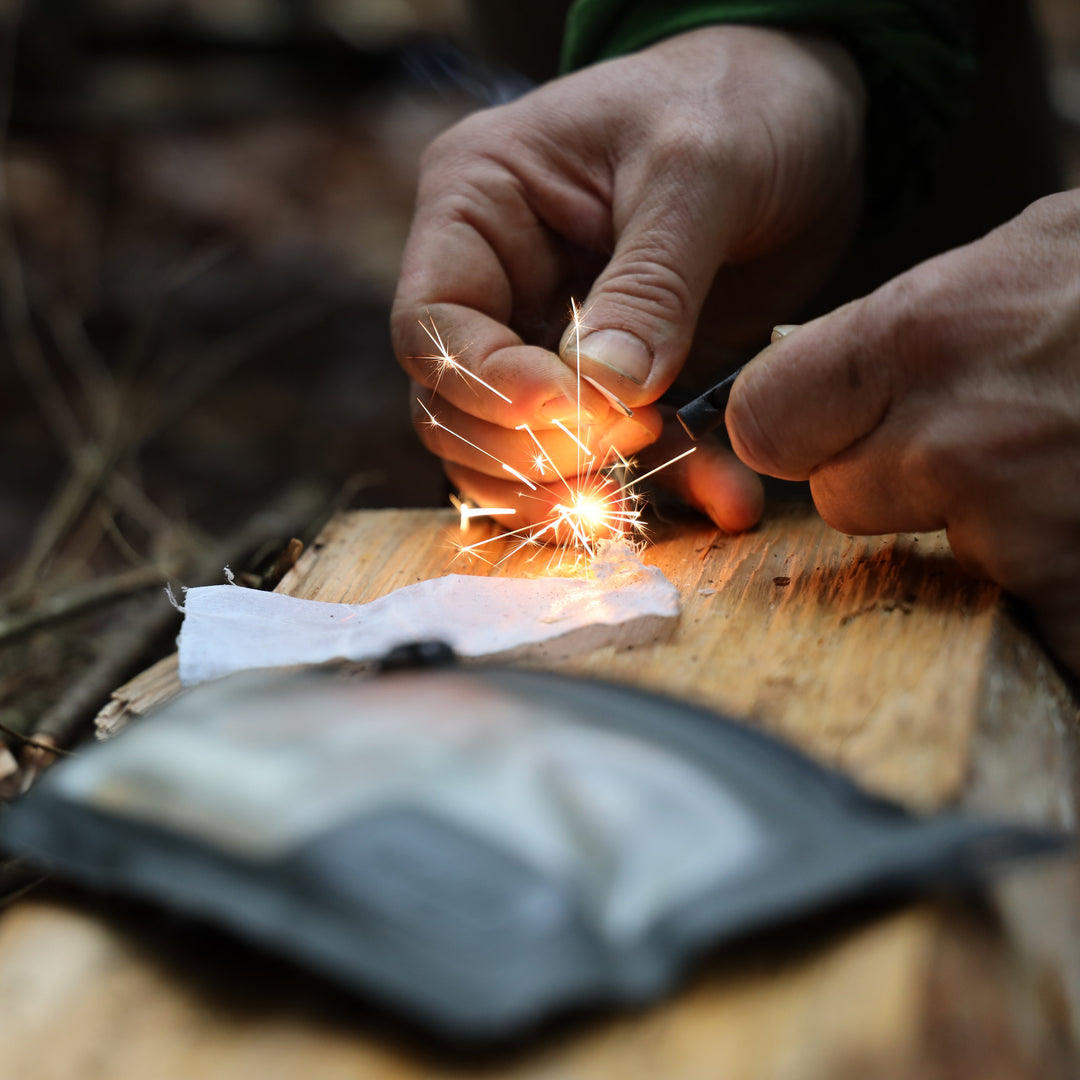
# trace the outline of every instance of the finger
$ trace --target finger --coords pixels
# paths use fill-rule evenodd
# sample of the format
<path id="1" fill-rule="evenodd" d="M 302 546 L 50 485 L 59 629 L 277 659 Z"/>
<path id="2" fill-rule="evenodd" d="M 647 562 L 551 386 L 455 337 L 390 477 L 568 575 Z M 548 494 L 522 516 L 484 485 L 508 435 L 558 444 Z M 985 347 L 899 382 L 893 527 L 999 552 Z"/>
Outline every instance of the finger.
<path id="1" fill-rule="evenodd" d="M 513 331 L 484 314 L 455 304 L 433 304 L 424 310 L 422 317 L 408 323 L 400 310 L 396 315 L 395 341 L 401 364 L 415 380 L 465 412 L 510 429 L 523 423 L 548 424 L 555 420 L 577 423 L 579 414 L 583 423 L 592 423 L 604 417 L 610 407 L 603 396 L 584 382 L 579 382 L 553 352 L 525 345 Z"/>
<path id="2" fill-rule="evenodd" d="M 883 419 L 871 432 L 814 469 L 809 478 L 815 501 L 826 522 L 845 532 L 865 534 L 904 531 L 931 531 L 946 527 L 961 540 L 956 553 L 983 567 L 996 582 L 1025 597 L 1033 596 L 1037 582 L 1047 576 L 1046 560 L 1030 556 L 1030 537 L 1053 537 L 1060 521 L 1080 521 L 1080 498 L 1076 482 L 1075 419 L 1061 384 L 1054 382 L 1046 393 L 1025 385 L 1011 372 L 996 372 L 987 354 L 996 344 L 991 334 L 959 354 L 924 335 L 917 355 L 896 333 L 897 353 L 883 351 L 879 363 L 894 362 L 901 372 L 893 378 L 899 390 Z M 983 542 L 987 550 L 976 554 L 973 539 Z M 978 362 L 969 369 L 962 358 L 965 354 Z M 1062 541 L 1061 551 L 1072 551 L 1072 544 Z M 1029 360 L 1024 371 L 1034 371 L 1037 365 Z M 985 319 L 970 324 L 985 327 Z"/>
<path id="3" fill-rule="evenodd" d="M 565 250 L 535 213 L 526 185 L 490 152 L 491 132 L 498 127 L 497 110 L 487 112 L 482 126 L 467 120 L 434 144 L 425 157 L 415 218 L 406 247 L 391 319 L 392 338 L 398 359 L 414 378 L 433 389 L 437 387 L 459 407 L 505 426 L 545 418 L 561 410 L 565 420 L 570 402 L 576 412 L 578 387 L 554 354 L 526 346 L 510 326 L 524 312 L 546 310 L 565 273 Z M 587 385 L 580 394 L 585 411 L 602 412 L 607 403 Z M 485 382 L 478 382 L 444 363 L 450 356 Z M 440 336 L 447 347 L 441 350 L 430 335 Z M 498 150 L 508 151 L 502 139 Z"/>
<path id="4" fill-rule="evenodd" d="M 595 540 L 619 538 L 630 532 L 637 517 L 636 506 L 624 496 L 615 480 L 600 474 L 576 480 L 570 486 L 562 483 L 541 485 L 531 492 L 507 481 L 455 464 L 447 464 L 447 475 L 461 494 L 472 505 L 471 514 L 480 517 L 485 509 L 493 511 L 490 516 L 506 530 L 507 538 L 530 543 L 561 544 L 587 548 Z M 490 546 L 488 541 L 481 541 L 477 548 Z"/>
<path id="5" fill-rule="evenodd" d="M 918 483 L 905 447 L 892 430 L 882 430 L 813 471 L 809 479 L 814 503 L 824 521 L 836 530 L 852 535 L 871 535 L 901 532 L 929 532 L 945 528 L 948 522 L 942 508 L 942 501 L 934 497 L 934 489 Z"/>
<path id="6" fill-rule="evenodd" d="M 880 424 L 902 390 L 904 354 L 895 328 L 899 317 L 879 292 L 844 306 L 776 340 L 748 364 L 733 386 L 726 413 L 727 429 L 737 456 L 755 471 L 787 480 L 805 480 L 820 466 L 864 438 Z"/>
<path id="7" fill-rule="evenodd" d="M 668 423 L 660 439 L 637 457 L 641 474 L 656 470 L 650 480 L 656 486 L 672 492 L 707 516 L 722 530 L 733 533 L 748 530 L 759 521 L 764 508 L 764 493 L 760 478 L 717 441 L 707 439 L 694 444 L 694 453 L 682 457 L 689 445 L 680 426 Z"/>
<path id="8" fill-rule="evenodd" d="M 494 476 L 514 476 L 534 484 L 598 469 L 607 463 L 613 450 L 628 455 L 635 454 L 657 438 L 663 423 L 655 409 L 642 409 L 632 418 L 621 417 L 609 411 L 601 422 L 579 428 L 564 424 L 561 428 L 524 426 L 518 429 L 508 429 L 474 417 L 442 399 L 414 396 L 413 401 L 413 420 L 422 441 L 431 452 L 442 458 Z"/>
<path id="9" fill-rule="evenodd" d="M 629 168 L 618 177 L 614 208 L 617 238 L 613 255 L 582 305 L 581 319 L 572 322 L 561 344 L 561 354 L 569 367 L 577 365 L 632 406 L 653 401 L 671 384 L 686 358 L 700 309 L 723 257 L 733 215 L 716 188 L 717 162 L 700 160 L 676 134 L 669 152 L 652 147 L 652 158 L 663 163 L 656 176 Z"/>
<path id="10" fill-rule="evenodd" d="M 545 306 L 563 277 L 562 252 L 537 214 L 528 187 L 509 165 L 511 161 L 533 156 L 528 145 L 520 145 L 514 132 L 522 126 L 520 120 L 507 132 L 506 110 L 494 109 L 471 117 L 435 141 L 424 155 L 415 216 L 404 251 L 396 304 L 418 319 L 429 304 L 452 303 L 487 315 L 507 325 L 522 297 L 536 297 L 540 307 Z"/>

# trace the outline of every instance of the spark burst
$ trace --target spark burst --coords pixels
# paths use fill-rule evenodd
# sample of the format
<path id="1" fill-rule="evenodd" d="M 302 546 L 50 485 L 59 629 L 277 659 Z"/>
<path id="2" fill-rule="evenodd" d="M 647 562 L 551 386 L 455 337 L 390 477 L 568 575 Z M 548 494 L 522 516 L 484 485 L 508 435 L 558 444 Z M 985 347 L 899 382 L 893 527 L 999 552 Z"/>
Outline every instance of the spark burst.
<path id="1" fill-rule="evenodd" d="M 552 506 L 550 514 L 537 524 L 514 529 L 471 543 L 460 542 L 458 554 L 481 555 L 481 548 L 507 540 L 516 541 L 498 563 L 529 547 L 554 546 L 591 559 L 600 540 L 612 539 L 644 540 L 645 528 L 641 518 L 641 482 L 695 452 L 693 447 L 642 475 L 634 474 L 634 463 L 612 447 L 603 461 L 598 461 L 588 444 L 588 432 L 582 430 L 581 383 L 588 382 L 626 417 L 633 412 L 609 390 L 580 371 L 581 309 L 571 300 L 572 330 L 576 363 L 576 431 L 556 419 L 552 424 L 575 444 L 577 473 L 571 479 L 562 476 L 539 438 L 527 423 L 515 429 L 524 432 L 537 447 L 530 466 L 542 483 L 549 476 L 564 489 L 563 497 Z M 419 322 L 437 352 L 420 358 L 432 361 L 436 371 L 435 390 L 449 372 L 511 404 L 511 399 L 459 362 L 459 354 L 450 351 L 429 314 L 428 323 Z M 443 424 L 423 401 L 417 399 L 429 423 L 491 460 L 535 494 L 539 485 L 502 459 Z M 514 507 L 484 507 L 452 496 L 451 501 L 460 514 L 461 533 L 466 533 L 473 518 L 507 518 L 518 513 Z M 543 499 L 522 491 L 519 497 Z"/>

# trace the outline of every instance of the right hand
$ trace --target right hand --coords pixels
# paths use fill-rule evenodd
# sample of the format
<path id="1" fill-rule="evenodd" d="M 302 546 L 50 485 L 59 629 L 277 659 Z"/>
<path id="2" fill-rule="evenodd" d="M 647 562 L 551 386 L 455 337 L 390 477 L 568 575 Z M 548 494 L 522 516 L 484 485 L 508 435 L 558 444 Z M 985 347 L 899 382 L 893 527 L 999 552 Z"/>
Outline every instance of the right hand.
<path id="1" fill-rule="evenodd" d="M 869 294 L 807 324 L 768 347 L 738 376 L 725 417 L 732 442 L 743 461 L 764 473 L 790 480 L 808 480 L 818 509 L 829 525 L 848 533 L 869 534 L 946 529 L 954 554 L 969 569 L 988 577 L 1027 603 L 1048 647 L 1080 677 L 1080 188 L 1046 197 L 979 240 L 922 263 Z"/>

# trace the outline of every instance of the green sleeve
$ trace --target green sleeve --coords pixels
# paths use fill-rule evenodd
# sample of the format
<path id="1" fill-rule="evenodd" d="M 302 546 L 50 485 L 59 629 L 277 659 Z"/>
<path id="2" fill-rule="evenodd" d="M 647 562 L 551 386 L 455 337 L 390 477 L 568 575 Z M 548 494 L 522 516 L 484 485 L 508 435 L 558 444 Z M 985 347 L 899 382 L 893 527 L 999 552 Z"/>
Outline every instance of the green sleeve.
<path id="1" fill-rule="evenodd" d="M 784 0 L 575 0 L 568 15 L 561 62 L 564 72 L 641 49 L 660 40 L 704 25 L 732 23 L 782 27 L 824 33 L 845 44 L 858 65 L 868 91 L 868 188 L 874 201 L 892 203 L 915 180 L 925 180 L 947 128 L 965 114 L 975 65 L 965 45 L 964 25 L 956 0 Z"/>

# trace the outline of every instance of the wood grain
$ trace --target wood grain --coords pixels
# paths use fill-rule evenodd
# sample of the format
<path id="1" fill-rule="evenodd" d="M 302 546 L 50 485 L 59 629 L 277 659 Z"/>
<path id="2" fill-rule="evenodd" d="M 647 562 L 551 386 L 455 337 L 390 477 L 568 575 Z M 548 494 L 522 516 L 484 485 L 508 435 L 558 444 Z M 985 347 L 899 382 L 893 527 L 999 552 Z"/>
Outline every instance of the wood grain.
<path id="1" fill-rule="evenodd" d="M 1000 607 L 997 588 L 967 577 L 956 566 L 941 535 L 852 538 L 835 533 L 804 505 L 776 508 L 756 532 L 730 537 L 698 522 L 657 529 L 645 560 L 662 568 L 683 595 L 683 613 L 673 638 L 642 650 L 608 647 L 558 665 L 560 669 L 634 683 L 757 721 L 821 759 L 841 765 L 873 789 L 927 809 L 955 798 L 962 786 L 988 650 Z M 452 512 L 387 510 L 338 515 L 277 588 L 307 599 L 364 603 L 405 585 L 449 572 L 522 576 L 547 572 L 551 553 L 526 549 L 493 566 L 476 557 L 456 557 L 457 517 Z M 104 716 L 111 727 L 126 710 L 136 716 L 178 690 L 171 661 L 164 661 L 117 691 Z M 484 552 L 496 563 L 513 545 L 498 543 Z"/>
<path id="2" fill-rule="evenodd" d="M 780 932 L 715 957 L 673 1002 L 638 1014 L 589 1018 L 559 1028 L 492 1060 L 465 1060 L 433 1051 L 417 1035 L 379 1018 L 377 1011 L 307 976 L 212 937 L 170 941 L 154 916 L 41 900 L 21 902 L 0 921 L 0 1025 L 13 1075 L 26 1079 L 104 1075 L 112 1080 L 206 1078 L 460 1077 L 563 1078 L 649 1077 L 802 1080 L 1065 1077 L 1071 1074 L 1070 995 L 1080 964 L 1076 864 L 1020 875 L 991 898 L 922 905 L 891 913 L 857 913 Z M 608 647 L 557 666 L 665 691 L 748 718 L 855 774 L 864 784 L 922 809 L 971 800 L 985 810 L 1069 823 L 1074 789 L 1076 702 L 1038 646 L 1010 617 L 996 589 L 962 574 L 940 536 L 848 538 L 830 531 L 805 507 L 776 508 L 756 532 L 734 538 L 686 521 L 657 529 L 646 559 L 663 568 L 683 594 L 684 612 L 671 639 L 631 650 Z M 361 602 L 444 571 L 528 575 L 545 570 L 548 556 L 512 555 L 497 567 L 454 557 L 456 518 L 439 511 L 385 511 L 340 515 L 281 583 L 280 590 L 312 599 Z M 174 672 L 163 663 L 118 692 L 116 709 L 135 715 L 176 691 Z"/>
<path id="3" fill-rule="evenodd" d="M 756 532 L 729 537 L 697 521 L 657 530 L 645 560 L 663 569 L 680 590 L 684 610 L 674 636 L 644 649 L 605 648 L 559 664 L 559 669 L 633 683 L 758 721 L 820 758 L 842 765 L 871 787 L 920 807 L 934 807 L 958 796 L 964 779 L 980 684 L 999 607 L 998 589 L 961 573 L 941 535 L 852 538 L 838 535 L 805 506 L 777 508 Z M 454 514 L 434 511 L 379 511 L 340 516 L 281 584 L 282 591 L 311 599 L 365 602 L 396 588 L 447 571 L 458 530 Z M 522 575 L 546 571 L 550 554 L 524 550 L 494 569 L 476 558 L 455 560 L 456 572 Z M 502 555 L 498 544 L 488 557 Z"/>
<path id="4" fill-rule="evenodd" d="M 1009 1080 L 1066 1080 L 1060 1036 L 1048 1022 L 1032 992 L 1030 975 L 1000 944 L 993 927 L 965 911 L 927 905 L 872 922 L 799 930 L 709 965 L 673 1003 L 616 1017 L 592 1017 L 530 1039 L 521 1047 L 477 1059 L 446 1051 L 296 971 L 182 927 L 170 939 L 135 910 L 105 915 L 88 907 L 39 902 L 21 905 L 0 921 L 0 1006 L 4 1033 L 19 1036 L 5 1045 L 4 1066 L 18 1080 L 308 1080 L 411 1080 L 472 1077 L 512 1080 L 654 1080 L 659 1077 L 681 1080 Z"/>

